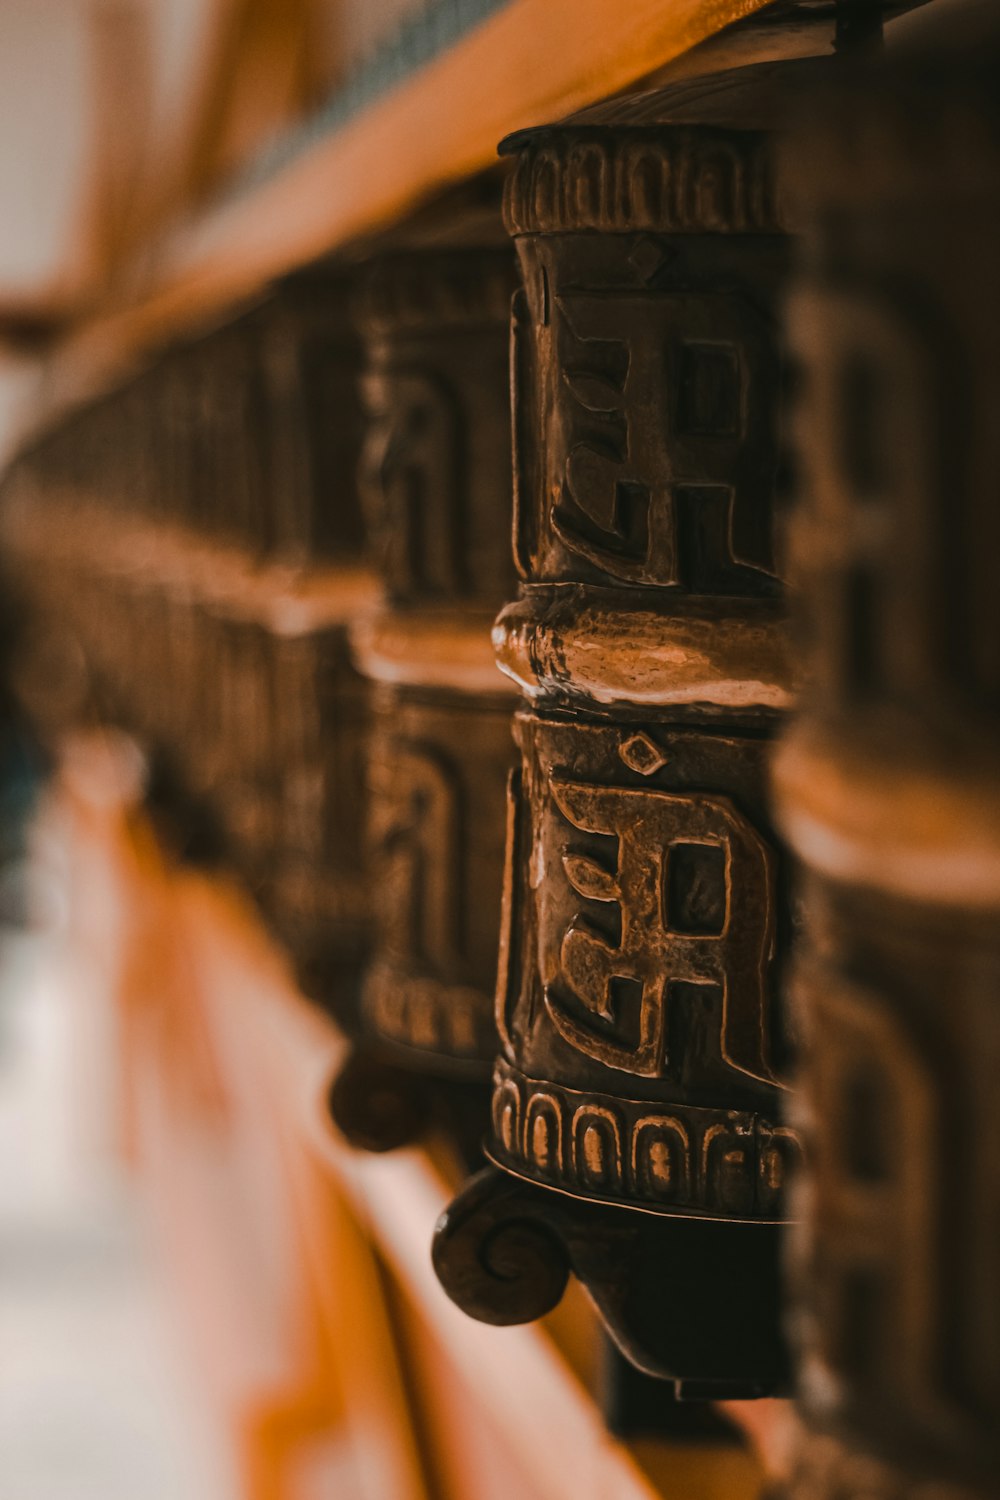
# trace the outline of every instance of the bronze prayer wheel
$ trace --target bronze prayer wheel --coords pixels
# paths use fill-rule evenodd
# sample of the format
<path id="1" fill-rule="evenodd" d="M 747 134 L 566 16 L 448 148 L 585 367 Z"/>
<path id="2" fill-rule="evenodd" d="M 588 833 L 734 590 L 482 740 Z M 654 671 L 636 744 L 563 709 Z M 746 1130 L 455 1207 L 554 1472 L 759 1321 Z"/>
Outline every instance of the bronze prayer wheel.
<path id="1" fill-rule="evenodd" d="M 901 50 L 881 67 L 846 73 L 838 90 L 819 99 L 790 151 L 792 181 L 806 221 L 805 256 L 789 319 L 804 378 L 797 441 L 803 491 L 793 550 L 812 685 L 776 765 L 781 821 L 804 869 L 804 932 L 792 994 L 805 1032 L 800 1111 L 809 1146 L 793 1245 L 793 1311 L 801 1406 L 808 1434 L 789 1493 L 804 1500 L 966 1500 L 1000 1493 L 1000 1276 L 997 1234 L 1000 1170 L 996 1076 L 1000 1042 L 1000 603 L 994 577 L 1000 476 L 995 399 L 1000 389 L 1000 36 L 993 21 L 968 36 L 947 7 L 929 50 Z"/>
<path id="2" fill-rule="evenodd" d="M 521 597 L 501 614 L 494 633 L 500 662 L 527 698 L 516 722 L 522 763 L 512 782 L 497 1015 L 501 1034 L 488 1151 L 498 1168 L 474 1181 L 441 1220 L 434 1249 L 438 1273 L 456 1302 L 487 1322 L 521 1322 L 550 1308 L 572 1268 L 592 1294 L 618 1344 L 642 1369 L 674 1380 L 679 1395 L 757 1396 L 782 1384 L 786 1362 L 779 1324 L 778 1246 L 786 1177 L 799 1148 L 782 1115 L 785 1040 L 778 983 L 790 925 L 784 862 L 766 801 L 772 736 L 791 697 L 776 528 L 782 359 L 777 316 L 790 254 L 768 121 L 783 69 L 767 67 L 619 101 L 560 125 L 518 133 L 500 148 L 515 159 L 504 208 L 525 280 L 513 310 L 515 535 Z"/>
<path id="3" fill-rule="evenodd" d="M 444 1123 L 466 1158 L 475 1158 L 487 1111 L 489 1071 L 497 1044 L 493 1008 L 504 848 L 506 780 L 514 755 L 510 724 L 516 694 L 496 668 L 490 643 L 491 622 L 513 579 L 510 537 L 509 307 L 516 280 L 515 259 L 503 239 L 496 245 L 398 251 L 381 257 L 370 269 L 359 317 L 367 354 L 363 393 L 368 423 L 361 472 L 370 532 L 385 591 L 383 606 L 354 630 L 355 659 L 372 686 L 372 730 L 368 754 L 368 841 L 375 936 L 361 999 L 365 1038 L 334 1086 L 332 1105 L 338 1124 L 356 1144 L 382 1150 L 400 1144 L 431 1122 Z"/>

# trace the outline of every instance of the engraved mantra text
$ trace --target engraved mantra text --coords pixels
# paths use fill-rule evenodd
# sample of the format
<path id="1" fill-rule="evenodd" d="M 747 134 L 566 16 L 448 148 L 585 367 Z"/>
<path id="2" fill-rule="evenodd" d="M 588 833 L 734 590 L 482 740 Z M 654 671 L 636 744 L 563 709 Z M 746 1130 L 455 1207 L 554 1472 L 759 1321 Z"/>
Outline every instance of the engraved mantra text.
<path id="1" fill-rule="evenodd" d="M 640 1076 L 660 1076 L 668 1070 L 667 1041 L 670 982 L 719 986 L 722 993 L 721 1056 L 734 1070 L 768 1082 L 776 1082 L 767 1055 L 766 984 L 774 937 L 772 853 L 753 827 L 724 797 L 646 789 L 601 787 L 553 779 L 551 793 L 564 818 L 582 832 L 617 837 L 618 855 L 614 873 L 587 856 L 567 851 L 562 860 L 572 889 L 588 900 L 617 903 L 622 933 L 618 946 L 607 941 L 582 915 L 575 917 L 561 939 L 560 972 L 570 991 L 601 1027 L 582 1023 L 568 1010 L 553 986 L 546 987 L 545 1003 L 560 1034 L 581 1052 L 611 1066 Z M 717 931 L 696 933 L 667 926 L 667 882 L 672 849 L 695 843 L 717 847 L 724 855 L 725 908 Z M 638 1036 L 633 1045 L 623 1045 L 609 1033 L 619 1021 L 614 1001 L 615 980 L 640 986 Z"/>

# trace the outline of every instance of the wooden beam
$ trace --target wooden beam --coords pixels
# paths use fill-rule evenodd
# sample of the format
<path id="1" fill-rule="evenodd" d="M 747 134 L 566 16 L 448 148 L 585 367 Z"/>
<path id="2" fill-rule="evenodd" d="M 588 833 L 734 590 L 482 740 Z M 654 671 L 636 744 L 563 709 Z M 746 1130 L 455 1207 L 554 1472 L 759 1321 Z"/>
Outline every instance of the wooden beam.
<path id="1" fill-rule="evenodd" d="M 509 0 L 508 4 L 346 124 L 327 133 L 306 129 L 290 140 L 284 163 L 270 174 L 235 189 L 144 254 L 146 274 L 122 277 L 122 284 L 137 289 L 127 304 L 101 310 L 66 340 L 53 355 L 31 421 L 36 424 L 111 379 L 146 349 L 252 294 L 271 279 L 389 223 L 435 192 L 492 163 L 498 142 L 509 130 L 553 119 L 628 86 L 734 22 L 765 8 L 766 0 L 556 0 Z"/>

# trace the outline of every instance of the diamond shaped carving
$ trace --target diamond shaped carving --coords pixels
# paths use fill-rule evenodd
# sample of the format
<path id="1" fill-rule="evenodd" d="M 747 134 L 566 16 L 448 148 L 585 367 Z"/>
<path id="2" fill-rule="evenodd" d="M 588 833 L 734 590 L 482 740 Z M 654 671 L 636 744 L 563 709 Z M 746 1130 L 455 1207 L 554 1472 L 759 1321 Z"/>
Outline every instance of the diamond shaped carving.
<path id="1" fill-rule="evenodd" d="M 668 757 L 646 732 L 638 732 L 623 742 L 619 747 L 619 754 L 623 762 L 631 769 L 645 776 L 652 775 L 667 762 Z"/>

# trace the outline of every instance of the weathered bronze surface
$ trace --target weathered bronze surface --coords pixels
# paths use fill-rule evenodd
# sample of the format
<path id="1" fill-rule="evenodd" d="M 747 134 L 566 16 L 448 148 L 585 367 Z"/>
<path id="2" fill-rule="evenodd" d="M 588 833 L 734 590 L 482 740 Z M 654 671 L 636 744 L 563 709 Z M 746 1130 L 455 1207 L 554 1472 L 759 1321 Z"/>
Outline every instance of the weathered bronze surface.
<path id="1" fill-rule="evenodd" d="M 994 398 L 999 389 L 1000 53 L 995 15 L 976 39 L 941 27 L 933 48 L 845 78 L 796 139 L 793 181 L 809 225 L 801 281 L 790 315 L 804 378 L 797 442 L 804 498 L 793 544 L 812 683 L 801 718 L 776 764 L 781 820 L 805 869 L 805 931 L 793 988 L 805 1035 L 800 1112 L 810 1148 L 793 1251 L 796 1343 L 801 1403 L 809 1434 L 790 1493 L 805 1500 L 963 1500 L 1000 1494 L 1000 1273 L 997 1252 L 1000 1152 L 996 1076 L 1000 1050 L 1000 637 L 995 569 L 1000 463 Z"/>
<path id="2" fill-rule="evenodd" d="M 515 261 L 506 246 L 449 250 L 414 250 L 381 257 L 368 272 L 358 317 L 367 361 L 361 390 L 366 424 L 361 477 L 367 518 L 389 601 L 404 610 L 437 604 L 454 613 L 475 605 L 487 609 L 507 593 L 514 569 L 510 557 L 510 432 L 507 333 L 511 297 L 516 283 Z"/>
<path id="3" fill-rule="evenodd" d="M 489 1067 L 497 1046 L 493 1011 L 505 827 L 505 784 L 514 755 L 510 725 L 516 695 L 493 663 L 489 626 L 514 577 L 510 548 L 510 431 L 507 340 L 510 301 L 516 280 L 515 259 L 502 239 L 499 246 L 408 251 L 381 258 L 369 273 L 360 319 L 367 354 L 363 390 L 367 423 L 361 474 L 369 527 L 386 594 L 382 608 L 354 629 L 355 658 L 373 685 L 373 730 L 368 752 L 368 843 L 376 937 L 361 1001 L 369 1039 L 348 1062 L 330 1098 L 335 1118 L 354 1143 L 387 1150 L 443 1118 L 467 1157 L 475 1157 L 486 1117 Z"/>
<path id="4" fill-rule="evenodd" d="M 767 739 L 659 722 L 653 729 L 533 715 L 518 716 L 524 763 L 515 805 L 512 861 L 544 860 L 545 881 L 531 889 L 531 874 L 511 896 L 509 957 L 499 1011 L 505 1053 L 497 1066 L 492 1150 L 503 1165 L 543 1182 L 588 1195 L 689 1215 L 775 1220 L 782 1218 L 781 1192 L 796 1139 L 778 1120 L 779 1028 L 772 972 L 785 903 L 764 796 Z"/>
<path id="5" fill-rule="evenodd" d="M 493 1057 L 496 1036 L 491 999 L 495 976 L 503 849 L 505 786 L 511 760 L 510 705 L 507 700 L 428 700 L 382 687 L 375 695 L 373 736 L 369 752 L 370 819 L 378 920 L 376 951 L 365 982 L 365 1007 L 372 1026 L 383 1039 L 432 1054 L 458 1069 Z"/>
<path id="6" fill-rule="evenodd" d="M 443 1284 L 462 1306 L 485 1321 L 522 1322 L 554 1304 L 570 1268 L 585 1282 L 620 1347 L 646 1371 L 672 1378 L 683 1395 L 761 1395 L 784 1380 L 777 1255 L 785 1179 L 799 1148 L 780 1116 L 785 1039 L 778 981 L 790 923 L 782 852 L 767 811 L 770 736 L 790 699 L 776 515 L 782 358 L 776 318 L 789 252 L 768 130 L 777 71 L 768 67 L 755 78 L 718 79 L 623 101 L 566 124 L 517 135 L 505 209 L 525 278 L 513 312 L 515 535 L 522 598 L 503 612 L 494 633 L 500 661 L 531 701 L 517 717 L 522 766 L 512 780 L 498 1015 L 503 1048 L 495 1070 L 490 1156 L 500 1166 L 462 1194 L 439 1226 L 434 1256 Z"/>

